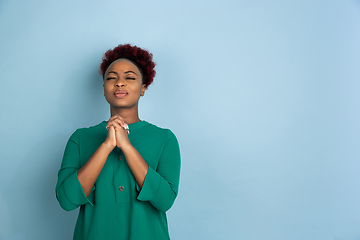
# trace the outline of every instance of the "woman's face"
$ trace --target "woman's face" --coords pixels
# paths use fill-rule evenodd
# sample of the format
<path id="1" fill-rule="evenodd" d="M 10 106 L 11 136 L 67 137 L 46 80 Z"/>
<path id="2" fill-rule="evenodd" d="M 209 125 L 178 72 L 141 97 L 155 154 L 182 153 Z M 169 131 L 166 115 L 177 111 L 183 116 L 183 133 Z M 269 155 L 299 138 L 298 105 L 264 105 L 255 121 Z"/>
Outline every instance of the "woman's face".
<path id="1" fill-rule="evenodd" d="M 142 76 L 137 66 L 133 64 L 130 60 L 124 59 L 118 59 L 111 64 L 107 69 L 104 75 L 104 95 L 107 101 L 111 107 L 120 108 L 129 108 L 136 107 L 138 103 L 139 98 L 144 95 L 146 85 L 142 83 Z"/>

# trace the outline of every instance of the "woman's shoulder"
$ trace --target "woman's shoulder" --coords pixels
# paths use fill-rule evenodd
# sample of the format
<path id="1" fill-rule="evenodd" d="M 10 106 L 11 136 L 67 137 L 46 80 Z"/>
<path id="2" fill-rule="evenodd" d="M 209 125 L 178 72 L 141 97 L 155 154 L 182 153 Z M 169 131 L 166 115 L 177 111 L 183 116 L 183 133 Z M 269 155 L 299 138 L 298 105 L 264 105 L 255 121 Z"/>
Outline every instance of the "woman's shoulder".
<path id="1" fill-rule="evenodd" d="M 79 138 L 82 136 L 97 134 L 101 134 L 105 132 L 106 132 L 106 123 L 107 122 L 103 121 L 102 122 L 96 125 L 91 126 L 87 127 L 85 127 L 77 128 L 72 134 L 70 138 Z"/>
<path id="2" fill-rule="evenodd" d="M 81 127 L 76 129 L 75 132 L 88 132 L 102 130 L 106 129 L 106 123 L 107 122 L 103 121 L 99 123 L 98 124 L 86 127 Z"/>
<path id="3" fill-rule="evenodd" d="M 171 129 L 165 127 L 161 127 L 149 122 L 147 122 L 147 126 L 148 130 L 159 136 L 160 135 L 165 138 L 168 139 L 175 138 L 176 140 L 176 135 L 174 133 Z"/>

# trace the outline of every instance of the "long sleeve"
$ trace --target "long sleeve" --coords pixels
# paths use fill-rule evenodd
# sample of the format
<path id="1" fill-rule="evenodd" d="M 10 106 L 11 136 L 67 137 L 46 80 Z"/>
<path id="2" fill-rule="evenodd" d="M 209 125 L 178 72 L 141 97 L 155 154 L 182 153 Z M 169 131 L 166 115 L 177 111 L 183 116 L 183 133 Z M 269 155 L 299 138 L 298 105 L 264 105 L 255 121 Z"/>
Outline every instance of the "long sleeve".
<path id="1" fill-rule="evenodd" d="M 178 192 L 179 181 L 180 177 L 180 151 L 178 142 L 174 134 L 169 130 L 167 130 L 167 138 L 156 170 L 149 166 L 149 167 L 143 186 L 140 190 L 138 184 L 136 188 L 140 191 L 138 196 L 137 199 L 141 201 L 148 201 L 157 209 L 161 211 L 165 212 L 170 209 L 174 202 Z"/>
<path id="2" fill-rule="evenodd" d="M 72 134 L 67 143 L 58 175 L 58 181 L 56 187 L 56 197 L 62 208 L 68 211 L 75 209 L 80 206 L 78 219 L 74 231 L 74 240 L 97 239 L 111 239 L 144 240 L 148 239 L 169 240 L 166 212 L 173 204 L 178 193 L 180 174 L 180 151 L 178 142 L 175 136 L 170 130 L 158 127 L 145 121 L 140 121 L 129 125 L 130 134 L 128 138 L 149 166 L 142 188 L 138 186 L 124 155 L 121 149 L 116 148 L 109 154 L 103 167 L 88 197 L 87 198 L 78 179 L 77 173 L 105 140 L 108 133 L 105 120 L 98 125 L 79 129 Z"/>
<path id="3" fill-rule="evenodd" d="M 79 148 L 80 135 L 80 131 L 78 128 L 71 136 L 68 141 L 65 149 L 61 167 L 58 173 L 58 181 L 56 187 L 56 197 L 59 202 L 61 207 L 65 210 L 70 211 L 84 204 L 89 204 L 93 205 L 91 200 L 93 192 L 95 188 L 94 186 L 88 198 L 86 196 L 78 179 L 77 175 L 77 171 L 81 168 L 80 153 Z"/>

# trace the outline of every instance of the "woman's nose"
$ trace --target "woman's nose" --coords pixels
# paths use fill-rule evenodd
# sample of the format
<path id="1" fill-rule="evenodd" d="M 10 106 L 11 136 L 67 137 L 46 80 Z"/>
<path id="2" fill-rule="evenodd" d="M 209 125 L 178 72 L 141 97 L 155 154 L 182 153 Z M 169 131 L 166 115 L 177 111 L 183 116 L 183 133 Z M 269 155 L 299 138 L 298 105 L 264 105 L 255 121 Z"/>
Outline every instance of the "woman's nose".
<path id="1" fill-rule="evenodd" d="M 116 80 L 115 86 L 120 87 L 126 86 L 125 85 L 125 81 L 121 78 L 119 78 L 117 82 Z"/>

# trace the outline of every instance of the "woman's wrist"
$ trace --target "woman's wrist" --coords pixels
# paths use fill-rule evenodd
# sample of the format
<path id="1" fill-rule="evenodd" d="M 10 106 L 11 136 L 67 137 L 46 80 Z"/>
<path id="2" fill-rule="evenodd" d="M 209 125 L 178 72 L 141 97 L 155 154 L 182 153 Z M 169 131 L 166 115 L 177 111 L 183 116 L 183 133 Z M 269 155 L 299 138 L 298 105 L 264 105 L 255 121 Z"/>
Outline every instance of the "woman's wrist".
<path id="1" fill-rule="evenodd" d="M 128 151 L 129 149 L 133 148 L 133 147 L 130 142 L 126 142 L 128 143 L 123 143 L 119 148 L 124 152 Z"/>
<path id="2" fill-rule="evenodd" d="M 116 146 L 117 145 L 114 145 L 106 141 L 105 141 L 101 144 L 101 148 L 102 147 L 110 153 Z"/>

